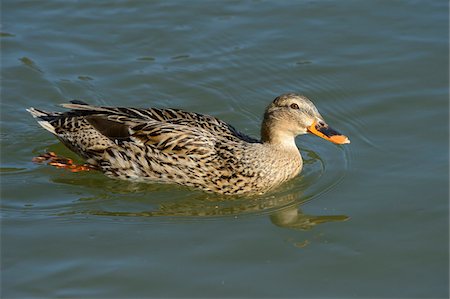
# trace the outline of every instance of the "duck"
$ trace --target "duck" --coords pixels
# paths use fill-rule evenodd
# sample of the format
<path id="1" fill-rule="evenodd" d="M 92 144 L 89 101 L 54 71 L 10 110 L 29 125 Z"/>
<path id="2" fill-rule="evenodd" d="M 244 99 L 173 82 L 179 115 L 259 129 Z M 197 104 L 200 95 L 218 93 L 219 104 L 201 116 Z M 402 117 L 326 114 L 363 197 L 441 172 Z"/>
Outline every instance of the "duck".
<path id="1" fill-rule="evenodd" d="M 63 112 L 49 112 L 33 108 L 27 109 L 42 127 L 53 134 L 68 148 L 86 161 L 82 169 L 96 169 L 113 178 L 142 182 L 177 184 L 202 190 L 206 192 L 227 195 L 252 195 L 265 193 L 296 177 L 301 172 L 303 165 L 301 154 L 295 142 L 296 136 L 311 133 L 335 144 L 347 144 L 351 142 L 348 137 L 331 128 L 325 121 L 313 103 L 304 95 L 293 93 L 286 93 L 275 98 L 265 109 L 261 127 L 261 134 L 259 139 L 246 135 L 224 121 L 212 116 L 176 109 L 114 107 L 90 105 L 83 101 L 75 100 L 60 106 L 71 110 Z"/>

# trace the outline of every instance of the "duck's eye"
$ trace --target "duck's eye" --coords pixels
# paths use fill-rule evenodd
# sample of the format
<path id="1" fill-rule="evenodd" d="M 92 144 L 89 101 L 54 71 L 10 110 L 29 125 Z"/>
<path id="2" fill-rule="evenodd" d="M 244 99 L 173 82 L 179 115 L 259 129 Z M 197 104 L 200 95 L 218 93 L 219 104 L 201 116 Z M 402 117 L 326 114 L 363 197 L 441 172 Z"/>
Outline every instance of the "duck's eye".
<path id="1" fill-rule="evenodd" d="M 295 109 L 299 109 L 299 108 L 298 104 L 294 103 L 293 102 L 290 106 L 290 108 Z"/>

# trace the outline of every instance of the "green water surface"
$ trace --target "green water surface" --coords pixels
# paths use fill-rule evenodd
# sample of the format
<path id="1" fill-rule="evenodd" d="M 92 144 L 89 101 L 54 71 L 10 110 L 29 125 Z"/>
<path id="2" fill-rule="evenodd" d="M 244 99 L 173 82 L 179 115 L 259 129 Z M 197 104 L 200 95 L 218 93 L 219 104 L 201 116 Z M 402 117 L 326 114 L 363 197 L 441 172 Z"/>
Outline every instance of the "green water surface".
<path id="1" fill-rule="evenodd" d="M 3 1 L 1 7 L 1 298 L 11 298 L 351 298 L 444 298 L 449 296 L 449 190 L 449 150 L 448 1 L 386 1 L 262 1 L 258 0 L 214 1 Z M 350 137 L 350 145 L 338 146 L 313 136 L 301 136 L 296 140 L 305 160 L 305 168 L 300 176 L 268 194 L 254 198 L 226 198 L 172 185 L 140 184 L 110 179 L 97 172 L 75 173 L 31 162 L 32 157 L 48 151 L 77 158 L 51 135 L 40 127 L 24 109 L 31 106 L 51 111 L 63 109 L 57 105 L 76 98 L 98 105 L 149 107 L 174 107 L 220 117 L 245 133 L 258 137 L 262 113 L 270 101 L 284 92 L 300 92 L 311 98 L 330 125 Z"/>

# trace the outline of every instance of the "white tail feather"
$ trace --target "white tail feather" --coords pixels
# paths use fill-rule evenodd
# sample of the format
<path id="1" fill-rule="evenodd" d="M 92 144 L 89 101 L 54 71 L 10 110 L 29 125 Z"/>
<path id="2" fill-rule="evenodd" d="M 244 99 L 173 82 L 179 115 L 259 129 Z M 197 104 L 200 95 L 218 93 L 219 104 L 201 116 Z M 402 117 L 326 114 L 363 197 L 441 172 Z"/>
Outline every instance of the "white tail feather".
<path id="1" fill-rule="evenodd" d="M 45 113 L 32 107 L 28 108 L 30 109 L 25 109 L 30 113 L 31 113 L 34 118 L 38 118 L 42 116 L 46 116 L 49 115 Z"/>
<path id="2" fill-rule="evenodd" d="M 43 128 L 56 135 L 55 128 L 47 121 L 38 121 L 39 125 L 41 125 Z"/>
<path id="3" fill-rule="evenodd" d="M 47 116 L 49 115 L 42 111 L 41 111 L 31 107 L 32 108 L 26 109 L 26 110 L 31 113 L 34 118 L 37 119 L 38 124 L 42 126 L 43 128 L 56 135 L 55 129 L 48 121 L 42 120 L 39 118 L 43 116 Z"/>

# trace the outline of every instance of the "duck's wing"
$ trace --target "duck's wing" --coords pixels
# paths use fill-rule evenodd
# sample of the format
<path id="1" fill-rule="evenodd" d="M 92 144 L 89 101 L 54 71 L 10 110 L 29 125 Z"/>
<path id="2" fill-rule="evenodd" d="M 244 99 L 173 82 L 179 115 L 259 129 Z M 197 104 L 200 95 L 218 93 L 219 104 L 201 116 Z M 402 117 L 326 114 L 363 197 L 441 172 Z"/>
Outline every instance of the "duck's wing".
<path id="1" fill-rule="evenodd" d="M 169 123 L 163 124 L 157 121 L 149 121 L 149 122 L 134 126 L 129 128 L 130 138 L 132 142 L 156 149 L 160 152 L 175 155 L 188 157 L 192 158 L 194 156 L 206 156 L 214 153 L 218 138 L 209 132 L 199 128 Z"/>
<path id="2" fill-rule="evenodd" d="M 232 126 L 217 118 L 207 115 L 191 112 L 184 111 L 179 109 L 162 109 L 152 108 L 146 109 L 119 107 L 106 107 L 92 106 L 80 101 L 73 101 L 69 104 L 62 104 L 63 107 L 71 109 L 71 113 L 78 115 L 108 115 L 109 119 L 114 121 L 127 118 L 136 120 L 149 121 L 154 120 L 163 123 L 200 128 L 212 132 L 232 141 L 244 141 L 252 143 L 260 142 L 258 140 L 240 132 Z"/>
<path id="3" fill-rule="evenodd" d="M 117 107 L 104 107 L 92 106 L 80 101 L 76 101 L 62 106 L 72 110 L 65 112 L 48 112 L 32 108 L 27 110 L 37 119 L 40 125 L 57 136 L 70 149 L 87 159 L 111 148 L 130 148 L 136 146 L 143 148 L 152 148 L 162 153 L 183 155 L 185 156 L 214 154 L 218 149 L 218 144 L 229 142 L 236 143 L 260 141 L 242 134 L 226 123 L 214 117 L 173 109 L 141 109 Z"/>
<path id="4" fill-rule="evenodd" d="M 192 127 L 200 128 L 218 135 L 229 140 L 236 141 L 244 141 L 252 143 L 260 142 L 258 140 L 238 131 L 231 125 L 215 117 L 207 115 L 176 109 L 160 109 L 152 108 L 143 110 L 145 113 L 149 113 L 150 117 L 161 121 L 173 124 Z"/>

